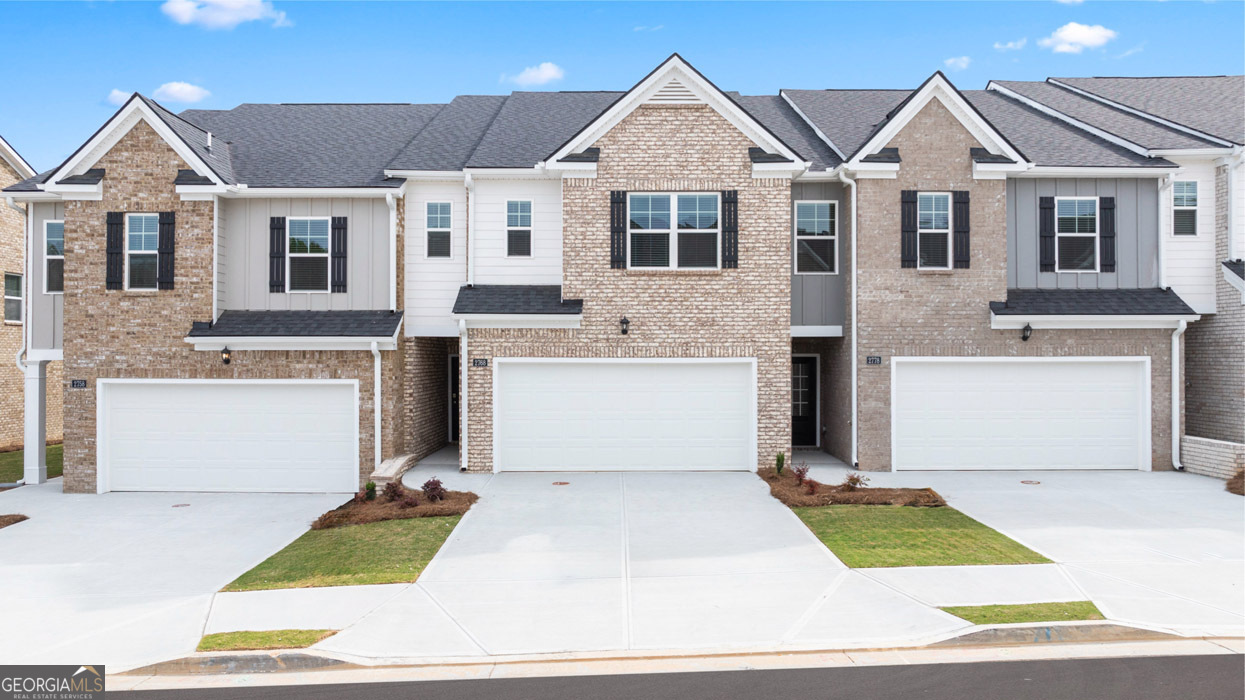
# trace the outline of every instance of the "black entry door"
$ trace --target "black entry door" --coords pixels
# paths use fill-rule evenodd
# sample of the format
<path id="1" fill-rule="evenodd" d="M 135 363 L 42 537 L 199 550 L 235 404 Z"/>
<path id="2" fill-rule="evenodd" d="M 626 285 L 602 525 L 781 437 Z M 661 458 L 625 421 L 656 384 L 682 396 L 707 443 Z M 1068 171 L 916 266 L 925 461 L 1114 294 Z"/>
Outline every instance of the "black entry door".
<path id="1" fill-rule="evenodd" d="M 450 356 L 450 404 L 449 408 L 450 414 L 449 418 L 450 430 L 449 440 L 453 442 L 459 440 L 459 425 L 460 417 L 459 402 L 461 373 L 458 356 Z"/>
<path id="2" fill-rule="evenodd" d="M 816 446 L 818 429 L 817 422 L 818 398 L 817 357 L 792 357 L 792 446 Z"/>

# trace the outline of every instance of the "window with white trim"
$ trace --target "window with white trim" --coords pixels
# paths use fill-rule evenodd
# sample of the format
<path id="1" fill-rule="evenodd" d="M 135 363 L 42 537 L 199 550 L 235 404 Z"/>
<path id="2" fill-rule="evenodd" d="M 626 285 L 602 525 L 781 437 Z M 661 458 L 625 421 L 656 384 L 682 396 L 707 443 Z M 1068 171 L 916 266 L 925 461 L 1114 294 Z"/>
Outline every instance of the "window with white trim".
<path id="1" fill-rule="evenodd" d="M 951 268 L 952 253 L 951 226 L 951 193 L 918 193 L 917 229 L 918 241 L 918 269 L 934 269 L 943 270 Z"/>
<path id="2" fill-rule="evenodd" d="M 427 202 L 426 207 L 426 257 L 431 258 L 450 258 L 452 254 L 452 236 L 451 231 L 452 209 L 452 202 Z"/>
<path id="3" fill-rule="evenodd" d="M 4 322 L 9 323 L 22 323 L 22 316 L 23 278 L 21 274 L 11 273 L 4 273 Z"/>
<path id="4" fill-rule="evenodd" d="M 1173 183 L 1172 198 L 1173 211 L 1172 230 L 1173 235 L 1182 236 L 1196 236 L 1198 232 L 1197 221 L 1198 193 L 1198 181 L 1177 181 Z"/>
<path id="5" fill-rule="evenodd" d="M 837 272 L 837 201 L 796 201 L 795 207 L 796 244 L 795 249 L 795 271 L 799 274 L 832 274 Z"/>
<path id="6" fill-rule="evenodd" d="M 287 218 L 287 233 L 288 239 L 287 256 L 288 276 L 287 288 L 289 292 L 329 292 L 330 221 L 329 217 L 301 218 Z"/>
<path id="7" fill-rule="evenodd" d="M 157 290 L 158 242 L 158 214 L 126 214 L 126 290 Z"/>
<path id="8" fill-rule="evenodd" d="M 507 205 L 507 257 L 531 257 L 532 202 L 528 200 L 508 200 Z"/>
<path id="9" fill-rule="evenodd" d="M 647 269 L 711 269 L 720 267 L 720 206 L 719 195 L 715 193 L 638 193 L 629 195 L 628 207 L 629 235 L 629 267 Z"/>
<path id="10" fill-rule="evenodd" d="M 1096 197 L 1056 197 L 1056 271 L 1061 272 L 1097 272 L 1098 228 L 1098 201 Z"/>
<path id="11" fill-rule="evenodd" d="M 64 255 L 64 222 L 59 220 L 49 220 L 44 222 L 44 292 L 55 294 L 63 292 Z"/>

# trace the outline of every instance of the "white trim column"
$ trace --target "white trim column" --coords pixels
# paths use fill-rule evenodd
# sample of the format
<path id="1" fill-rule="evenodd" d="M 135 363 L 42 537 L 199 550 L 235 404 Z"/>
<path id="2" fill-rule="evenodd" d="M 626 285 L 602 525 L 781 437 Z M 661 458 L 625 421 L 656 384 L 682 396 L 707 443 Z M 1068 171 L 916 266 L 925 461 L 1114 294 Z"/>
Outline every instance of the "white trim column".
<path id="1" fill-rule="evenodd" d="M 46 371 L 47 361 L 26 360 L 25 364 L 24 407 L 24 481 L 27 485 L 44 483 L 48 480 L 45 450 L 46 442 Z"/>

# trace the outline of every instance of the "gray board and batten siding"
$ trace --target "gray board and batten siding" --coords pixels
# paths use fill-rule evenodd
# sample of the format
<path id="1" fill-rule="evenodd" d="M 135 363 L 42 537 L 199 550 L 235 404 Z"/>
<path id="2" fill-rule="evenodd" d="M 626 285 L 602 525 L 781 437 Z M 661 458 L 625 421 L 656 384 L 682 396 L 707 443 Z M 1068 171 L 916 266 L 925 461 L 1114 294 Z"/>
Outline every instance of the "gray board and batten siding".
<path id="1" fill-rule="evenodd" d="M 796 274 L 793 260 L 791 282 L 791 325 L 796 326 L 843 326 L 845 317 L 846 281 L 845 265 L 847 252 L 846 233 L 851 229 L 845 224 L 851 220 L 850 204 L 844 196 L 844 187 L 841 183 L 810 182 L 792 184 L 792 205 L 789 209 L 792 249 L 795 250 L 795 227 L 794 202 L 804 200 L 833 201 L 837 202 L 835 230 L 836 236 L 836 274 Z"/>

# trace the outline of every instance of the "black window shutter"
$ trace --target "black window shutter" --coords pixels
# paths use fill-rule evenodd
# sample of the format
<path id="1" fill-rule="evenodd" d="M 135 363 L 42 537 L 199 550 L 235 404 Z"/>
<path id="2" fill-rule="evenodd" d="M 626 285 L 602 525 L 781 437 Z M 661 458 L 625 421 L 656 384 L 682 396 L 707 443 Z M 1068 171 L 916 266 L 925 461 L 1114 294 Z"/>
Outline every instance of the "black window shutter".
<path id="1" fill-rule="evenodd" d="M 123 290 L 124 250 L 123 240 L 124 236 L 124 212 L 108 212 L 106 216 L 106 290 Z"/>
<path id="2" fill-rule="evenodd" d="M 739 257 L 738 252 L 738 194 L 736 190 L 722 191 L 722 266 L 725 270 L 738 268 Z"/>
<path id="3" fill-rule="evenodd" d="M 331 217 L 331 293 L 345 293 L 347 289 L 347 217 Z"/>
<path id="4" fill-rule="evenodd" d="M 968 191 L 953 191 L 953 226 L 954 268 L 965 269 L 970 268 L 970 195 Z"/>
<path id="5" fill-rule="evenodd" d="M 170 290 L 174 289 L 175 212 L 159 212 L 158 241 L 157 288 L 161 290 Z"/>
<path id="6" fill-rule="evenodd" d="M 626 269 L 627 244 L 626 207 L 626 191 L 610 191 L 610 229 L 611 233 L 610 260 L 611 269 Z"/>
<path id="7" fill-rule="evenodd" d="M 917 192 L 913 190 L 903 190 L 901 194 L 901 268 L 916 268 L 918 255 L 917 234 Z"/>
<path id="8" fill-rule="evenodd" d="M 1099 202 L 1099 215 L 1100 271 L 1104 273 L 1112 273 L 1116 271 L 1116 232 L 1115 201 L 1114 197 L 1100 197 Z"/>
<path id="9" fill-rule="evenodd" d="M 1039 214 L 1040 272 L 1054 272 L 1056 268 L 1055 204 L 1054 197 L 1039 197 Z"/>
<path id="10" fill-rule="evenodd" d="M 286 292 L 285 285 L 286 218 L 282 217 L 270 217 L 270 293 L 282 293 Z"/>

